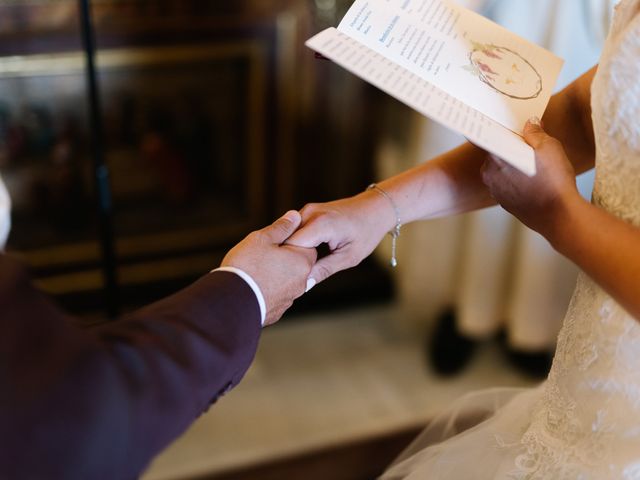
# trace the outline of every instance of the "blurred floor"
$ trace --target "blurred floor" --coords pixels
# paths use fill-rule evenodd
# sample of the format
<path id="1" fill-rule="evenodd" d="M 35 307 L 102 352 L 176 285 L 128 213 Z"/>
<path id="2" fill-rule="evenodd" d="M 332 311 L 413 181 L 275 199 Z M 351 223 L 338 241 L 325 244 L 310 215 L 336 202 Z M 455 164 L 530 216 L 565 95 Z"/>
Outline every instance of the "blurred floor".
<path id="1" fill-rule="evenodd" d="M 155 460 L 143 480 L 173 480 L 209 476 L 329 449 L 399 432 L 420 426 L 454 399 L 468 391 L 491 386 L 526 386 L 532 383 L 510 367 L 496 345 L 488 344 L 480 351 L 471 367 L 455 379 L 440 379 L 430 372 L 424 360 L 423 338 L 398 334 L 398 311 L 393 305 L 288 319 L 264 332 L 255 362 L 240 386 L 223 398 L 184 435 Z"/>

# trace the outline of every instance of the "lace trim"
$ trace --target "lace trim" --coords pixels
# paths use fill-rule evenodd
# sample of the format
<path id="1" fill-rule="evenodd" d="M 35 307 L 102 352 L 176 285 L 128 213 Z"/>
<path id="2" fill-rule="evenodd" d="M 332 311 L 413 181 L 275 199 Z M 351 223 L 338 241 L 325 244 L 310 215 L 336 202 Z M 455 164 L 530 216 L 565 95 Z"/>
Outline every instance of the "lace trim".
<path id="1" fill-rule="evenodd" d="M 589 279 L 581 274 L 564 327 L 559 336 L 558 351 L 543 395 L 535 410 L 531 424 L 520 443 L 520 451 L 515 461 L 515 468 L 507 477 L 514 480 L 555 479 L 604 479 L 608 478 L 640 479 L 640 325 Z"/>

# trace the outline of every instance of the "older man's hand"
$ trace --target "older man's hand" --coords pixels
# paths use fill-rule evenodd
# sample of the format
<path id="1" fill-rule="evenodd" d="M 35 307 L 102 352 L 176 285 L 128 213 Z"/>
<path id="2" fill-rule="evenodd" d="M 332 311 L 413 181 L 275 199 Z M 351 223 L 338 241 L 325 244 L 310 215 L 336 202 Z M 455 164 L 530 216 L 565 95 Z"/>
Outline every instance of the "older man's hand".
<path id="1" fill-rule="evenodd" d="M 252 277 L 262 291 L 266 305 L 266 315 L 265 326 L 277 322 L 294 301 L 305 292 L 308 278 L 317 257 L 316 249 L 310 248 L 303 248 L 283 245 L 286 240 L 298 229 L 301 223 L 300 213 L 291 210 L 271 225 L 263 229 L 250 234 L 227 254 L 222 263 L 222 267 L 234 267 L 242 270 Z"/>

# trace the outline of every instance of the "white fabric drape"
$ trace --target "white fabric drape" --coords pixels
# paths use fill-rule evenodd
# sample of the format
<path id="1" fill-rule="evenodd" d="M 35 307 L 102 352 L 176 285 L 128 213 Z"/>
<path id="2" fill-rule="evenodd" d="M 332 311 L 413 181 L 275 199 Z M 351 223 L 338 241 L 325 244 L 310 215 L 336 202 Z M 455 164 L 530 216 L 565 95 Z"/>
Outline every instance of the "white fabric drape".
<path id="1" fill-rule="evenodd" d="M 408 320 L 422 322 L 431 318 L 448 305 L 456 306 L 459 330 L 468 336 L 479 338 L 491 335 L 506 322 L 511 346 L 525 350 L 539 350 L 553 347 L 577 274 L 575 267 L 555 252 L 541 236 L 527 229 L 498 207 L 471 214 L 464 218 L 438 220 L 410 226 L 401 236 L 398 278 L 400 298 Z M 566 61 L 558 86 L 565 86 L 596 63 L 606 36 L 614 0 L 537 0 L 468 0 L 460 2 L 477 10 L 513 31 L 555 52 Z M 384 176 L 408 168 L 410 161 L 429 159 L 463 141 L 427 119 L 416 115 L 416 133 L 404 155 L 411 160 L 398 162 L 399 155 L 381 155 Z M 587 174 L 578 179 L 581 191 L 589 197 L 594 174 Z"/>

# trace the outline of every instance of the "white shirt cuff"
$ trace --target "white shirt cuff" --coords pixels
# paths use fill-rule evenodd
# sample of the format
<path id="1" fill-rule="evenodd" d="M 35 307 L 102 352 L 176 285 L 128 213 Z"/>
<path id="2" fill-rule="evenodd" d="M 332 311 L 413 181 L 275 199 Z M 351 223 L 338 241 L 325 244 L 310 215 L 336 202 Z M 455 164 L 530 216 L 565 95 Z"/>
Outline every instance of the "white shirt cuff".
<path id="1" fill-rule="evenodd" d="M 11 210 L 11 203 L 10 198 L 1 176 L 0 177 L 0 251 L 4 250 L 6 241 L 10 231 L 11 225 L 11 218 L 10 214 Z"/>
<path id="2" fill-rule="evenodd" d="M 221 267 L 214 270 L 212 272 L 220 271 L 224 271 L 228 272 L 233 273 L 239 276 L 250 286 L 257 298 L 259 305 L 261 316 L 261 324 L 263 327 L 266 317 L 266 305 L 264 297 L 258 285 L 251 276 L 242 270 L 234 267 Z"/>

